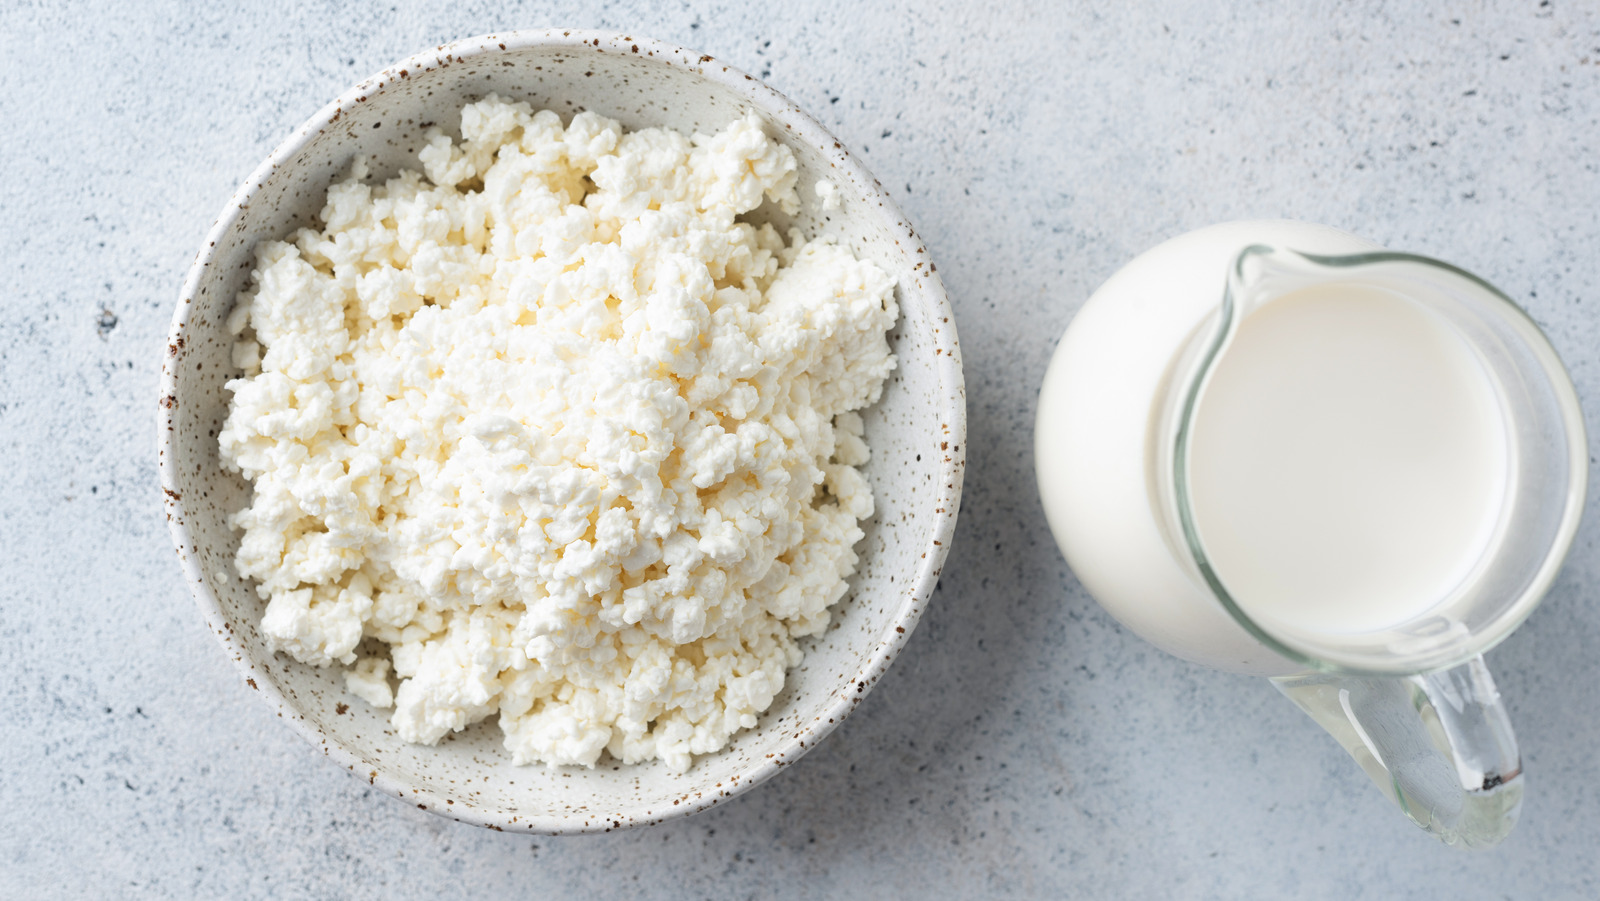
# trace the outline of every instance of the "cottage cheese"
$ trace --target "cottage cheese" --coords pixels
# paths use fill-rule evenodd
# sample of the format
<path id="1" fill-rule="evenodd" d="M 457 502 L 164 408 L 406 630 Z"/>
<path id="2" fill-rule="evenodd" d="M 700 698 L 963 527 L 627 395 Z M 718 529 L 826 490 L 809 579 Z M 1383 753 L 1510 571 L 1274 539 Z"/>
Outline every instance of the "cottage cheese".
<path id="1" fill-rule="evenodd" d="M 748 117 L 709 137 L 651 128 L 626 134 L 616 121 L 585 111 L 564 126 L 558 115 L 492 96 L 462 110 L 460 141 L 432 132 L 415 171 L 369 186 L 363 162 L 329 190 L 320 228 L 259 247 L 256 270 L 230 321 L 241 370 L 220 442 L 222 465 L 254 481 L 253 501 L 231 520 L 244 533 L 235 564 L 268 603 L 260 626 L 269 646 L 313 666 L 346 665 L 349 691 L 391 714 L 400 738 L 428 744 L 495 714 L 515 762 L 594 765 L 603 751 L 624 763 L 660 759 L 679 772 L 757 722 L 802 654 L 796 640 L 822 632 L 857 563 L 858 521 L 873 514 L 859 409 L 875 401 L 894 362 L 885 337 L 898 315 L 888 275 L 842 248 L 738 221 L 765 201 L 796 211 L 796 160 Z"/>

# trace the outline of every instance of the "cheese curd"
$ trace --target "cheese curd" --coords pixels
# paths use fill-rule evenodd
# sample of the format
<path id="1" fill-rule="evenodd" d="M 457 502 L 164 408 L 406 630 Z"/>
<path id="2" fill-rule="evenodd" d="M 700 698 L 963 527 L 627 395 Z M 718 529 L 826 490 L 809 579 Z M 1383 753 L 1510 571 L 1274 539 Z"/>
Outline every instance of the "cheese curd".
<path id="1" fill-rule="evenodd" d="M 653 128 L 627 133 L 613 120 L 585 111 L 570 120 L 493 96 L 463 108 L 460 142 L 434 130 L 419 155 L 421 168 L 371 186 L 362 160 L 328 192 L 321 225 L 258 248 L 257 267 L 230 320 L 240 377 L 219 442 L 223 466 L 254 482 L 252 502 L 231 520 L 244 533 L 235 564 L 268 603 L 260 626 L 268 645 L 312 666 L 346 665 L 349 690 L 377 708 L 393 706 L 392 723 L 401 739 L 428 744 L 495 714 L 515 762 L 594 765 L 603 751 L 624 763 L 659 759 L 679 772 L 757 722 L 802 654 L 796 640 L 822 632 L 857 563 L 858 521 L 873 514 L 861 417 L 895 364 L 885 336 L 898 317 L 889 275 L 841 247 L 738 220 L 764 202 L 796 211 L 796 160 L 749 116 L 708 137 Z"/>

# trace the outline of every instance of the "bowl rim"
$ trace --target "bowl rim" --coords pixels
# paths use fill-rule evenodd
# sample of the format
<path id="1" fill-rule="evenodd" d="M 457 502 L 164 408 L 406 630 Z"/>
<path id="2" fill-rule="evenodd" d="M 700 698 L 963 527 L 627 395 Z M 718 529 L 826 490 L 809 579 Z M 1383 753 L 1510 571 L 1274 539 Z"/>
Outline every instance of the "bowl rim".
<path id="1" fill-rule="evenodd" d="M 551 28 L 492 33 L 454 41 L 412 55 L 355 84 L 296 128 L 238 187 L 214 223 L 186 275 L 170 326 L 158 407 L 158 458 L 164 510 L 173 542 L 194 600 L 245 679 L 295 732 L 345 768 L 391 796 L 440 816 L 497 830 L 550 834 L 595 833 L 662 822 L 700 812 L 758 785 L 801 756 L 837 727 L 872 688 L 905 644 L 931 598 L 950 546 L 959 507 L 965 463 L 966 410 L 961 359 L 951 307 L 928 251 L 881 183 L 817 120 L 784 95 L 754 77 L 709 55 L 653 39 L 600 30 Z M 187 525 L 173 454 L 180 371 L 193 301 L 227 229 L 233 228 L 265 182 L 328 125 L 387 87 L 418 72 L 533 47 L 562 47 L 593 52 L 637 55 L 682 68 L 732 90 L 744 102 L 776 118 L 800 140 L 820 149 L 828 163 L 850 174 L 871 201 L 868 211 L 900 236 L 901 250 L 927 264 L 918 276 L 934 317 L 942 323 L 933 336 L 937 351 L 934 361 L 949 447 L 939 465 L 940 483 L 927 507 L 932 511 L 927 546 L 910 591 L 902 591 L 900 609 L 878 637 L 877 646 L 817 718 L 789 733 L 779 750 L 754 763 L 721 789 L 701 793 L 663 811 L 640 816 L 607 813 L 507 815 L 506 811 L 450 796 L 376 770 L 315 725 L 259 669 L 244 642 L 237 637 L 199 563 L 199 549 Z"/>

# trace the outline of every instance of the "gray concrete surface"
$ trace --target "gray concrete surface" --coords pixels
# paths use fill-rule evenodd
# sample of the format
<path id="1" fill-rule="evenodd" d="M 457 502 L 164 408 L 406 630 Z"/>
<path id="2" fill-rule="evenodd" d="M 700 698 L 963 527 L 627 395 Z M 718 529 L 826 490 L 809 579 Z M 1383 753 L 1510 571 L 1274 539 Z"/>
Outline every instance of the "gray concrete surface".
<path id="1" fill-rule="evenodd" d="M 1596 898 L 1600 837 L 1599 519 L 1591 508 L 1569 564 L 1541 610 L 1490 657 L 1522 741 L 1530 788 L 1520 828 L 1498 852 L 1472 855 L 1440 847 L 1402 820 L 1328 738 L 1260 681 L 1209 672 L 1161 655 L 1115 625 L 1085 594 L 1050 543 L 1033 486 L 1031 426 L 1037 384 L 1059 333 L 1088 292 L 1134 253 L 1185 229 L 1236 217 L 1287 216 L 1324 222 L 1472 267 L 1524 302 L 1565 356 L 1589 408 L 1600 402 L 1600 12 L 1579 2 L 1305 4 L 1196 2 L 1129 10 L 1107 3 L 755 4 L 599 2 L 60 4 L 10 1 L 0 13 L 0 708 L 0 897 L 413 897 L 447 893 L 539 897 Z M 292 128 L 355 80 L 424 46 L 481 32 L 550 24 L 621 29 L 701 48 L 765 78 L 814 112 L 890 185 L 933 249 L 956 309 L 968 367 L 972 453 L 960 531 L 935 602 L 906 653 L 855 716 L 805 761 L 734 803 L 671 825 L 601 837 L 541 838 L 496 834 L 436 818 L 368 789 L 289 732 L 243 684 L 206 630 L 180 578 L 159 508 L 153 424 L 165 330 L 186 264 L 234 187 Z"/>

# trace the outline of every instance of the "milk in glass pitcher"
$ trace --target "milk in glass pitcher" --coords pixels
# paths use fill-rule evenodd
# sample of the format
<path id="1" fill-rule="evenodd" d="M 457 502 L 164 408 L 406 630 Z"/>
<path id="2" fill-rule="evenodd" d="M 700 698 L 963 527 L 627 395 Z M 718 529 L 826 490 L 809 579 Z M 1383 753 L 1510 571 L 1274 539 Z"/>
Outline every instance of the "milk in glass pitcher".
<path id="1" fill-rule="evenodd" d="M 1449 844 L 1487 848 L 1503 838 L 1515 822 L 1522 794 L 1521 758 L 1482 655 L 1526 618 L 1550 585 L 1575 534 L 1586 490 L 1586 439 L 1575 389 L 1550 343 L 1521 309 L 1485 281 L 1438 260 L 1388 251 L 1343 232 L 1298 222 L 1262 221 L 1215 225 L 1165 242 L 1121 269 L 1085 304 L 1064 335 L 1043 383 L 1035 431 L 1040 492 L 1054 535 L 1083 586 L 1120 622 L 1170 653 L 1221 669 L 1263 675 L 1329 731 L 1412 821 Z"/>

